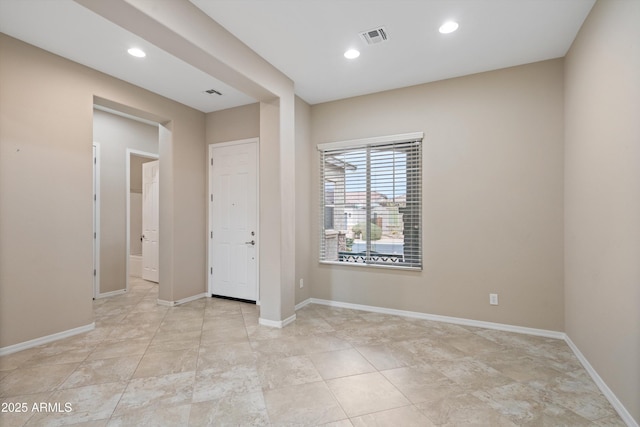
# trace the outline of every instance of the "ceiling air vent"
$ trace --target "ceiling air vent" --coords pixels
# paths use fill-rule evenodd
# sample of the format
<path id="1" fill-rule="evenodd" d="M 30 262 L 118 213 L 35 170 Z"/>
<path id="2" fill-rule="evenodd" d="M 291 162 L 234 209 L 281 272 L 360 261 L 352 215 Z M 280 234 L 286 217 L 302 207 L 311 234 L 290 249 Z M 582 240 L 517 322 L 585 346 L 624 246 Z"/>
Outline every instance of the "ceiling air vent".
<path id="1" fill-rule="evenodd" d="M 366 44 L 371 45 L 377 44 L 388 41 L 388 36 L 385 27 L 379 27 L 373 29 L 362 32 L 360 32 L 360 36 Z"/>

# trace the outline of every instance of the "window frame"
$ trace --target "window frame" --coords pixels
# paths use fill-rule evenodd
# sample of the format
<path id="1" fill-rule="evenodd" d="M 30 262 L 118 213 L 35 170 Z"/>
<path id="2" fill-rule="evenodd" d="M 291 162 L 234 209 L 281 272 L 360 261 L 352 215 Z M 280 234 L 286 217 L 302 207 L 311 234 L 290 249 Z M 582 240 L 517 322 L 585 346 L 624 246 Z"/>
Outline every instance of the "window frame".
<path id="1" fill-rule="evenodd" d="M 319 153 L 320 204 L 319 209 L 320 218 L 319 243 L 319 263 L 335 265 L 409 270 L 414 271 L 421 271 L 423 266 L 422 218 L 423 204 L 422 194 L 423 180 L 423 154 L 422 147 L 424 136 L 423 132 L 409 133 L 318 144 L 317 149 Z M 397 144 L 405 144 L 409 148 L 411 143 L 415 143 L 417 148 L 412 162 L 417 163 L 414 172 L 414 186 L 413 191 L 419 202 L 418 206 L 414 206 L 412 213 L 414 217 L 414 224 L 417 224 L 417 236 L 413 236 L 415 250 L 417 244 L 417 254 L 413 254 L 414 259 L 409 263 L 404 260 L 406 247 L 403 243 L 403 262 L 396 264 L 391 262 L 387 263 L 378 260 L 373 262 L 371 258 L 371 239 L 367 236 L 367 248 L 364 262 L 343 261 L 339 259 L 327 259 L 327 230 L 333 235 L 338 231 L 325 229 L 325 217 L 326 213 L 325 190 L 327 178 L 327 170 L 326 155 L 337 151 L 362 150 L 367 153 L 367 164 L 369 164 L 372 149 L 381 146 Z M 366 194 L 367 204 L 366 208 L 368 221 L 371 221 L 372 204 L 371 199 L 372 194 L 376 192 L 367 184 Z M 367 182 L 373 181 L 375 176 L 369 166 L 365 172 Z M 406 234 L 403 229 L 403 241 L 406 241 Z"/>

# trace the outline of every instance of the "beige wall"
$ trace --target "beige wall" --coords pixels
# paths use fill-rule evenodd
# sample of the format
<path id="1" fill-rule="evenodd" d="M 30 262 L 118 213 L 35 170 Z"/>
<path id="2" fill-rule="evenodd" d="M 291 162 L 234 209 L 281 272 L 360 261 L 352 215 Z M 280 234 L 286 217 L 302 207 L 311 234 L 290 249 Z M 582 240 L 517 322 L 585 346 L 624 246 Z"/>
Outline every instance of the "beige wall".
<path id="1" fill-rule="evenodd" d="M 314 153 L 312 163 L 312 200 L 318 200 L 318 155 L 314 145 L 320 143 L 420 131 L 424 132 L 423 183 L 423 272 L 318 264 L 318 210 L 314 207 L 310 237 L 312 296 L 318 298 L 559 331 L 563 329 L 563 60 L 552 60 L 544 62 L 311 106 L 311 137 Z M 499 293 L 500 306 L 489 306 L 489 293 Z"/>
<path id="2" fill-rule="evenodd" d="M 205 166 L 203 161 L 205 120 L 203 113 L 54 55 L 4 35 L 0 36 L 0 198 L 0 348 L 92 323 L 92 170 L 93 110 L 94 96 L 127 106 L 165 123 L 160 129 L 160 156 L 164 173 L 161 179 L 161 242 L 160 291 L 162 299 L 175 300 L 205 292 Z"/>
<path id="3" fill-rule="evenodd" d="M 126 229 L 126 200 L 128 193 L 126 186 L 126 162 L 127 148 L 157 154 L 158 150 L 158 127 L 146 124 L 99 110 L 94 110 L 93 121 L 93 140 L 99 143 L 100 151 L 100 293 L 106 293 L 126 288 L 126 258 L 127 254 Z M 137 176 L 141 180 L 141 173 Z M 132 175 L 132 182 L 136 181 Z M 136 237 L 138 244 L 140 237 Z"/>
<path id="4" fill-rule="evenodd" d="M 143 204 L 142 193 L 134 192 L 129 192 L 130 214 L 130 224 L 129 247 L 129 251 L 130 255 L 142 255 L 142 244 L 141 237 L 143 233 L 142 230 L 142 206 Z M 131 270 L 128 275 L 134 275 Z"/>
<path id="5" fill-rule="evenodd" d="M 263 219 L 270 216 L 261 216 L 261 230 L 269 229 L 277 238 L 264 240 L 259 251 L 267 253 L 271 264 L 260 263 L 261 294 L 265 293 L 274 296 L 262 302 L 260 319 L 263 323 L 276 324 L 293 315 L 295 299 L 295 171 L 294 86 L 292 81 L 190 2 L 149 2 L 145 0 L 99 2 L 78 0 L 81 4 L 193 66 L 242 91 L 260 102 L 260 141 L 261 145 L 260 174 L 265 180 L 261 181 L 260 198 L 276 204 L 280 215 L 262 224 Z M 266 161 L 262 153 L 274 151 L 275 162 Z M 173 255 L 176 259 L 189 255 L 179 251 Z M 176 230 L 174 238 L 178 239 L 180 230 Z M 182 182 L 175 182 L 182 188 L 190 188 L 181 186 Z M 171 215 L 170 210 L 164 215 Z"/>
<path id="6" fill-rule="evenodd" d="M 226 142 L 259 137 L 260 131 L 260 119 L 259 115 L 260 111 L 259 103 L 256 103 L 247 105 L 213 112 L 206 115 L 206 138 L 207 144 Z"/>
<path id="7" fill-rule="evenodd" d="M 296 203 L 295 220 L 296 225 L 295 230 L 296 259 L 295 270 L 295 301 L 297 305 L 311 297 L 311 281 L 309 270 L 309 266 L 311 258 L 311 209 L 316 206 L 316 199 L 311 199 L 311 177 L 310 168 L 306 167 L 312 159 L 312 151 L 310 136 L 311 119 L 310 114 L 310 106 L 300 98 L 296 97 L 295 104 L 295 162 L 296 166 L 295 177 L 295 199 Z M 299 288 L 300 279 L 303 279 L 303 288 Z"/>
<path id="8" fill-rule="evenodd" d="M 137 193 L 142 193 L 143 179 L 142 164 L 146 163 L 150 161 L 154 161 L 156 159 L 144 157 L 132 154 L 130 164 L 130 191 Z M 157 127 L 154 127 L 155 131 L 154 139 L 155 147 L 154 151 L 150 151 L 150 152 L 157 155 L 158 147 L 158 131 Z"/>
<path id="9" fill-rule="evenodd" d="M 566 332 L 633 417 L 640 424 L 640 24 L 640 3 L 636 0 L 610 0 L 597 2 L 574 42 L 566 59 L 565 94 L 566 103 L 565 198 L 566 219 L 565 230 L 566 261 L 565 266 Z"/>

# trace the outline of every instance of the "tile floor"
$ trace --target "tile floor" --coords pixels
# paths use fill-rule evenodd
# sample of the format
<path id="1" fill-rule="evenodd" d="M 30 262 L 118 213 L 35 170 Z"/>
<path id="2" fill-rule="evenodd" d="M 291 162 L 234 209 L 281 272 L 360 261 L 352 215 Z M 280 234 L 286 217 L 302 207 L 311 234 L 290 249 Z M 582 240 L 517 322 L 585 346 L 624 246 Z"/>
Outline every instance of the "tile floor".
<path id="1" fill-rule="evenodd" d="M 558 340 L 309 304 L 297 313 L 297 321 L 282 330 L 258 326 L 258 306 L 217 299 L 203 299 L 173 308 L 156 305 L 157 285 L 134 278 L 129 294 L 94 301 L 96 330 L 0 358 L 0 400 L 4 411 L 17 403 L 26 404 L 26 413 L 0 413 L 1 426 L 37 426 L 60 425 L 106 426 L 307 425 L 356 426 L 620 426 L 624 424 L 564 342 Z M 32 408 L 42 402 L 56 405 L 40 413 Z"/>

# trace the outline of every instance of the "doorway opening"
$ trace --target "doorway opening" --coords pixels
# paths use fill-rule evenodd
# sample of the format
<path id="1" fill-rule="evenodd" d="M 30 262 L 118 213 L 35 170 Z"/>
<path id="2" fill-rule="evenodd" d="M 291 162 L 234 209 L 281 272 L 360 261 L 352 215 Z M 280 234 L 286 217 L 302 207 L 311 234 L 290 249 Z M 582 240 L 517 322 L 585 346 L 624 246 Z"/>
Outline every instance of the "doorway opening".
<path id="1" fill-rule="evenodd" d="M 126 260 L 126 290 L 130 289 L 129 277 L 138 277 L 158 283 L 159 243 L 159 156 L 153 153 L 130 149 L 127 149 L 126 164 L 127 199 L 126 212 L 127 217 L 126 238 L 127 245 Z"/>
<path id="2" fill-rule="evenodd" d="M 129 290 L 130 255 L 140 253 L 136 246 L 132 249 L 131 221 L 132 159 L 133 165 L 134 200 L 142 192 L 142 186 L 137 177 L 142 175 L 138 166 L 148 158 L 157 161 L 159 156 L 161 124 L 94 103 L 93 126 L 94 142 L 94 203 L 93 207 L 94 237 L 93 259 L 95 274 L 92 282 L 94 299 L 125 293 Z M 155 198 L 159 200 L 159 183 Z M 139 242 L 141 233 L 134 231 Z M 137 216 L 133 220 L 140 222 Z"/>

